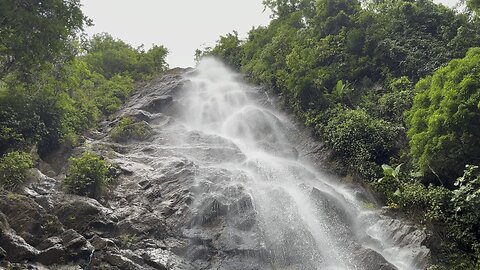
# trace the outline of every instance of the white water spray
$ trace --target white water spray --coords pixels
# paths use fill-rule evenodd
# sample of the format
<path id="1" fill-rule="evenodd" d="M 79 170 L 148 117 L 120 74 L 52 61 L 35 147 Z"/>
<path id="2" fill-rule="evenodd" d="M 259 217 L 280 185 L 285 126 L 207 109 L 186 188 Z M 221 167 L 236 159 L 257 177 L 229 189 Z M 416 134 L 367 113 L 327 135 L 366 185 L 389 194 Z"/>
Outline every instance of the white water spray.
<path id="1" fill-rule="evenodd" d="M 242 82 L 241 77 L 214 59 L 204 59 L 188 79 L 192 82 L 186 87 L 183 98 L 178 99 L 183 103 L 180 122 L 180 126 L 188 132 L 187 139 L 179 135 L 178 143 L 185 146 L 185 153 L 202 171 L 197 178 L 198 192 L 195 205 L 200 218 L 193 222 L 191 230 L 204 231 L 209 228 L 212 217 L 212 206 L 216 214 L 225 216 L 221 235 L 217 237 L 224 249 L 238 252 L 255 250 L 257 254 L 248 254 L 254 257 L 260 257 L 269 262 L 271 269 L 396 269 L 421 269 L 424 265 L 420 258 L 429 251 L 421 246 L 402 242 L 395 238 L 396 232 L 387 227 L 398 222 L 381 216 L 376 211 L 364 209 L 363 203 L 356 199 L 351 190 L 335 183 L 304 162 L 299 161 L 295 143 L 295 134 L 291 134 L 293 126 L 285 116 L 258 103 L 260 92 Z M 235 269 L 247 269 L 244 265 L 237 265 Z M 205 216 L 206 204 L 209 208 L 209 216 Z M 380 264 L 387 268 L 378 268 Z"/>

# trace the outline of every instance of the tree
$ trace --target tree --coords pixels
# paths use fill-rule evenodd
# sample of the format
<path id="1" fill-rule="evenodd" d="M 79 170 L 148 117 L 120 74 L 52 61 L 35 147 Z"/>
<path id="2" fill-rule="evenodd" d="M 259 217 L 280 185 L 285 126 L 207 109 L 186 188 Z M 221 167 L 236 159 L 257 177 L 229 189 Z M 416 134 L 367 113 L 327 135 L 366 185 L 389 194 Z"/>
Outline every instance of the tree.
<path id="1" fill-rule="evenodd" d="M 143 49 L 143 45 L 138 48 L 135 48 L 123 41 L 105 33 L 95 35 L 95 36 L 84 44 L 87 54 L 84 58 L 94 72 L 100 73 L 108 79 L 112 78 L 115 75 L 120 73 L 129 75 L 136 79 L 142 79 L 150 76 L 156 73 L 162 73 L 168 66 L 165 59 L 169 51 L 164 47 L 155 45 L 146 52 Z"/>
<path id="2" fill-rule="evenodd" d="M 413 108 L 409 111 L 408 121 L 410 128 L 407 135 L 410 139 L 411 153 L 422 172 L 429 174 L 433 173 L 444 179 L 454 179 L 459 176 L 466 164 L 478 164 L 480 160 L 480 114 L 480 48 L 474 48 L 469 50 L 465 58 L 451 61 L 447 66 L 437 71 L 433 75 L 421 80 L 416 86 L 417 94 L 414 99 Z"/>
<path id="3" fill-rule="evenodd" d="M 283 17 L 293 12 L 297 11 L 300 4 L 301 0 L 264 0 L 263 2 L 264 6 L 270 8 L 274 16 L 281 17 Z"/>
<path id="4" fill-rule="evenodd" d="M 85 57 L 85 60 L 89 65 L 92 70 L 105 76 L 107 79 L 112 77 L 116 74 L 124 72 L 131 74 L 135 73 L 135 69 L 139 64 L 138 52 L 131 46 L 121 40 L 113 38 L 112 36 L 106 33 L 94 35 L 85 46 L 88 53 Z"/>
<path id="5" fill-rule="evenodd" d="M 243 56 L 242 51 L 240 46 L 242 41 L 238 38 L 238 34 L 235 30 L 233 32 L 221 37 L 217 42 L 217 45 L 209 54 L 222 58 L 228 64 L 232 67 L 238 69 L 241 67 L 241 63 Z"/>
<path id="6" fill-rule="evenodd" d="M 71 48 L 70 44 L 72 39 L 85 25 L 90 23 L 80 9 L 81 5 L 79 0 L 2 0 L 0 3 L 0 79 L 13 70 L 18 70 L 23 76 L 33 69 L 43 65 L 47 62 L 52 62 L 61 57 L 72 57 L 73 53 L 64 48 Z"/>

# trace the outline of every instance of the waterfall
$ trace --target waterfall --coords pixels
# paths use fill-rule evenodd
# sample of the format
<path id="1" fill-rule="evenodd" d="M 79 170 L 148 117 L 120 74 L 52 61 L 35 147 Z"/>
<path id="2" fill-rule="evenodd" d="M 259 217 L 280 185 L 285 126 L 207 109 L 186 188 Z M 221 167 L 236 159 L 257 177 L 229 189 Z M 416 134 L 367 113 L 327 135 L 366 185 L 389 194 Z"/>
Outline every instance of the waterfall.
<path id="1" fill-rule="evenodd" d="M 423 269 L 428 250 L 418 242 L 419 232 L 401 221 L 382 215 L 379 210 L 371 209 L 357 196 L 352 188 L 343 185 L 318 170 L 303 158 L 296 139 L 297 129 L 287 116 L 265 104 L 267 99 L 259 88 L 246 84 L 241 76 L 214 59 L 205 58 L 198 65 L 196 70 L 185 76 L 189 82 L 183 86 L 176 110 L 176 122 L 170 127 L 175 150 L 195 164 L 194 191 L 191 220 L 184 230 L 185 236 L 194 239 L 187 253 L 198 254 L 201 246 L 213 247 L 219 260 L 206 268 L 225 269 Z"/>

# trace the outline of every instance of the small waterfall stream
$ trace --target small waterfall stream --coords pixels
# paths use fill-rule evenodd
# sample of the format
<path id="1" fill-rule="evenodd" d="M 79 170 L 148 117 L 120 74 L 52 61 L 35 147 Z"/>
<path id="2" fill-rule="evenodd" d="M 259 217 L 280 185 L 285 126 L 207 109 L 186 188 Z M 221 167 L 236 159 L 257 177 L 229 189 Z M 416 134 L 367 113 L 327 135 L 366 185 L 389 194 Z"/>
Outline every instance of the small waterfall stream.
<path id="1" fill-rule="evenodd" d="M 286 116 L 262 104 L 259 100 L 262 95 L 258 90 L 242 82 L 241 76 L 231 71 L 216 60 L 207 58 L 200 62 L 198 68 L 187 76 L 189 83 L 184 86 L 179 102 L 177 121 L 173 128 L 175 149 L 196 164 L 195 196 L 192 208 L 192 219 L 183 234 L 195 240 L 189 253 L 198 253 L 197 244 L 207 245 L 219 251 L 222 262 L 206 267 L 219 269 L 423 269 L 428 250 L 417 242 L 419 232 L 397 220 L 383 216 L 376 210 L 368 209 L 362 201 L 357 199 L 351 188 L 343 187 L 300 159 L 296 146 L 296 129 Z"/>

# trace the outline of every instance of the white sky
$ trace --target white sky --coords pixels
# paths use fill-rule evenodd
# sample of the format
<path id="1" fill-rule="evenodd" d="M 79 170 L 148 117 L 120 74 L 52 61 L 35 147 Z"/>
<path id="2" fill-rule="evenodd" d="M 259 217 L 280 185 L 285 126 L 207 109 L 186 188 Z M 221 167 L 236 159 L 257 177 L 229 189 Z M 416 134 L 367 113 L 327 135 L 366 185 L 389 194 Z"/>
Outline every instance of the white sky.
<path id="1" fill-rule="evenodd" d="M 241 37 L 245 37 L 247 32 L 254 26 L 268 24 L 270 15 L 267 11 L 263 12 L 262 0 L 131 0 L 81 0 L 84 13 L 91 19 L 95 25 L 86 30 L 90 34 L 107 32 L 113 36 L 121 39 L 136 47 L 144 43 L 147 49 L 153 44 L 163 45 L 169 49 L 167 61 L 172 68 L 178 66 L 183 67 L 194 66 L 194 55 L 195 49 L 214 45 L 220 35 L 224 35 L 236 29 Z"/>
<path id="2" fill-rule="evenodd" d="M 195 49 L 214 45 L 219 37 L 236 29 L 241 37 L 245 37 L 247 32 L 254 26 L 268 25 L 270 14 L 268 10 L 263 12 L 262 0 L 131 0 L 81 0 L 84 12 L 96 25 L 87 29 L 87 33 L 92 34 L 106 32 L 117 38 L 121 39 L 136 47 L 142 44 L 148 49 L 152 44 L 163 45 L 168 48 L 170 52 L 167 61 L 171 67 L 185 67 L 194 65 L 193 57 Z M 453 7 L 459 0 L 435 0 Z"/>

